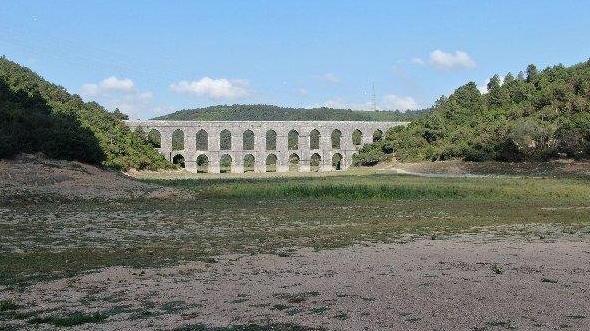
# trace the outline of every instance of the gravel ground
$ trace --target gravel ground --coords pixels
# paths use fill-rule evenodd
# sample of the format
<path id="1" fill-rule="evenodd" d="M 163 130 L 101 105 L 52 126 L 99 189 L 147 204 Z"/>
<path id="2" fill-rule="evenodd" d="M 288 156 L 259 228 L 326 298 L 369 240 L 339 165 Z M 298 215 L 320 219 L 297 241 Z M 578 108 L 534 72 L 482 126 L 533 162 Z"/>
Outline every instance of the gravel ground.
<path id="1" fill-rule="evenodd" d="M 9 299 L 23 306 L 17 311 L 47 316 L 66 316 L 74 311 L 101 312 L 108 314 L 108 318 L 100 323 L 78 325 L 79 330 L 166 329 L 193 325 L 224 326 L 254 323 L 261 325 L 278 322 L 310 327 L 322 327 L 329 330 L 438 330 L 563 329 L 588 330 L 590 316 L 590 236 L 565 236 L 561 239 L 529 241 L 518 237 L 498 237 L 482 234 L 456 236 L 440 240 L 421 240 L 396 244 L 357 245 L 352 247 L 315 252 L 309 249 L 294 250 L 283 255 L 224 255 L 205 262 L 192 262 L 174 267 L 147 269 L 135 269 L 120 267 L 107 268 L 75 277 L 39 283 L 23 289 L 3 289 L 0 299 Z M 0 322 L 9 328 L 47 328 L 48 324 L 29 324 L 21 320 Z"/>

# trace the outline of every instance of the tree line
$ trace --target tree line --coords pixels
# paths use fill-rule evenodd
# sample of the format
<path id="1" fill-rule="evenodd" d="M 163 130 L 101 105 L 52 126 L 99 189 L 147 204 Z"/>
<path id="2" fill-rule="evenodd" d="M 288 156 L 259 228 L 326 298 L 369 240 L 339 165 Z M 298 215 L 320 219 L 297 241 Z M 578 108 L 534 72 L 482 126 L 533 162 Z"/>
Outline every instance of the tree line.
<path id="1" fill-rule="evenodd" d="M 118 111 L 109 112 L 95 102 L 85 102 L 77 95 L 72 95 L 64 88 L 48 82 L 31 70 L 1 56 L 0 61 L 0 158 L 9 158 L 21 153 L 42 153 L 50 158 L 80 161 L 119 170 L 135 169 L 157 169 L 173 167 L 143 139 L 129 130 L 123 122 L 125 115 Z"/>
<path id="2" fill-rule="evenodd" d="M 359 111 L 348 109 L 336 109 L 324 107 L 318 108 L 293 108 L 262 104 L 246 105 L 235 104 L 233 105 L 219 105 L 202 108 L 181 110 L 170 114 L 154 118 L 157 120 L 187 120 L 210 121 L 245 121 L 249 120 L 256 121 L 409 121 L 415 119 L 421 114 L 429 111 L 429 109 L 418 110 L 401 112 L 402 111 Z"/>
<path id="3" fill-rule="evenodd" d="M 447 97 L 443 96 L 438 99 L 430 112 L 422 115 L 406 127 L 397 127 L 389 130 L 380 142 L 364 146 L 354 160 L 357 165 L 372 165 L 393 154 L 402 161 L 461 159 L 471 161 L 543 161 L 560 158 L 585 159 L 590 158 L 590 60 L 569 67 L 559 64 L 539 71 L 535 65 L 529 65 L 525 71 L 517 74 L 508 73 L 503 77 L 494 74 L 487 85 L 487 93 L 481 93 L 473 81 L 460 87 Z"/>

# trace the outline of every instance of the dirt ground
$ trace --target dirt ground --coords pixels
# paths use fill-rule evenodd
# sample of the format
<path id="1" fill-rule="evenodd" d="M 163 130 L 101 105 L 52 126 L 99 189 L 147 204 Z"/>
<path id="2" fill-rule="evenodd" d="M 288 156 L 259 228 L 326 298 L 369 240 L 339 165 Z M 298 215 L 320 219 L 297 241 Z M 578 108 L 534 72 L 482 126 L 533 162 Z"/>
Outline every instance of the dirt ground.
<path id="1" fill-rule="evenodd" d="M 544 162 L 468 162 L 457 160 L 450 161 L 403 163 L 395 161 L 384 162 L 373 167 L 351 168 L 345 173 L 356 175 L 391 173 L 435 177 L 468 177 L 491 176 L 548 177 L 570 177 L 590 179 L 590 161 L 559 160 Z M 266 173 L 234 173 L 214 174 L 189 172 L 184 170 L 157 172 L 144 171 L 140 172 L 131 170 L 127 174 L 132 177 L 146 179 L 178 179 L 201 178 L 211 179 L 222 178 L 270 178 L 325 177 L 342 175 L 342 171 L 322 172 L 310 172 L 304 173 L 294 172 L 278 173 L 274 172 Z"/>
<path id="2" fill-rule="evenodd" d="M 468 162 L 457 160 L 450 161 L 406 163 L 391 162 L 378 165 L 374 169 L 380 171 L 391 171 L 400 173 L 433 176 L 439 175 L 456 176 L 492 176 L 496 175 L 505 176 L 550 177 L 575 177 L 590 178 L 590 162 L 586 162 L 569 160 L 558 160 L 546 162 L 522 162 L 518 163 L 512 162 Z"/>
<path id="3" fill-rule="evenodd" d="M 23 155 L 11 160 L 0 160 L 0 199 L 30 200 L 47 199 L 54 195 L 61 198 L 84 199 L 101 199 L 105 200 L 127 198 L 132 199 L 142 197 L 165 198 L 181 196 L 176 191 L 169 188 L 164 188 L 137 181 L 125 175 L 112 171 L 108 171 L 89 165 L 77 162 L 49 160 L 39 155 Z"/>
<path id="4" fill-rule="evenodd" d="M 111 311 L 110 316 L 99 324 L 86 324 L 76 327 L 81 330 L 172 329 L 182 327 L 243 325 L 250 324 L 290 323 L 298 326 L 334 330 L 498 330 L 502 329 L 541 330 L 566 329 L 587 330 L 590 320 L 590 249 L 588 237 L 571 236 L 549 241 L 530 241 L 517 237 L 494 237 L 480 234 L 437 240 L 419 240 L 406 243 L 366 245 L 316 252 L 309 249 L 299 249 L 284 255 L 223 255 L 206 262 L 192 262 L 168 268 L 139 269 L 112 267 L 75 277 L 40 283 L 21 290 L 1 291 L 0 299 L 9 298 L 29 308 L 21 312 L 43 311 L 45 315 L 66 315 L 74 311 L 97 312 Z M 35 328 L 19 320 L 4 325 L 11 327 Z"/>
<path id="5" fill-rule="evenodd" d="M 25 260 L 29 253 L 59 259 L 56 265 L 74 266 L 65 253 L 96 258 L 89 262 L 101 265 L 111 252 L 125 251 L 125 255 L 152 258 L 153 252 L 140 253 L 151 247 L 172 247 L 160 256 L 166 259 L 139 267 L 114 266 L 102 267 L 80 266 L 78 271 L 16 284 L 0 279 L 0 330 L 49 330 L 68 325 L 77 330 L 199 330 L 203 331 L 274 330 L 590 330 L 590 237 L 586 205 L 566 204 L 515 215 L 533 215 L 526 225 L 516 223 L 470 233 L 401 236 L 392 242 L 374 241 L 381 233 L 365 232 L 350 245 L 327 247 L 313 245 L 322 236 L 352 236 L 354 222 L 346 222 L 346 214 L 365 215 L 364 209 L 380 204 L 353 207 L 348 213 L 322 206 L 317 214 L 327 219 L 314 222 L 315 213 L 291 212 L 295 221 L 286 217 L 260 201 L 255 204 L 220 201 L 200 201 L 198 196 L 166 209 L 189 192 L 139 181 L 131 177 L 75 162 L 52 161 L 27 155 L 0 164 L 0 253 Z M 394 164 L 374 169 L 354 170 L 350 175 L 384 171 L 432 175 L 516 175 L 586 177 L 590 168 L 587 163 L 521 164 L 468 164 L 454 161 L 434 164 Z M 166 254 L 180 254 L 182 250 L 195 249 L 201 245 L 203 250 L 222 246 L 217 255 L 168 263 Z M 572 231 L 563 224 L 535 224 L 552 213 L 572 216 L 581 226 Z M 279 231 L 291 246 L 303 241 L 307 246 L 265 250 L 267 237 L 276 236 Z M 247 254 L 229 250 L 239 242 L 234 236 L 241 231 L 241 239 L 255 231 L 259 234 L 241 245 L 261 246 Z M 390 221 L 413 214 L 393 213 L 412 201 L 385 201 L 392 210 L 385 213 Z M 276 200 L 281 203 L 312 211 L 313 200 Z M 370 208 L 364 224 L 357 220 L 357 228 L 382 221 L 379 213 Z M 186 175 L 182 171 L 162 174 L 132 174 L 139 177 L 177 178 Z M 314 226 L 318 234 L 302 241 L 303 226 Z M 480 217 L 498 215 L 480 205 Z M 449 216 L 466 212 L 449 207 Z M 0 265 L 16 264 L 0 256 Z M 422 212 L 427 202 L 414 201 Z M 515 208 L 513 204 L 504 203 L 497 205 Z M 44 207 L 35 208 L 35 202 L 42 202 Z M 202 206 L 218 208 L 205 211 Z M 32 269 L 21 263 L 23 270 Z"/>

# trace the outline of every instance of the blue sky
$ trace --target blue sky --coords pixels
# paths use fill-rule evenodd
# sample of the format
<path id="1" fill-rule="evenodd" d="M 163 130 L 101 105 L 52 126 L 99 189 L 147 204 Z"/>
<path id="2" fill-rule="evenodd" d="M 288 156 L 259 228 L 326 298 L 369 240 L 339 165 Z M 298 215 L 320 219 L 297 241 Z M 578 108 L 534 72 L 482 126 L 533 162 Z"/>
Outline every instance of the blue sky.
<path id="1" fill-rule="evenodd" d="M 218 104 L 261 103 L 303 107 L 328 106 L 370 109 L 371 91 L 374 83 L 378 107 L 382 109 L 428 107 L 442 94 L 448 94 L 461 84 L 472 81 L 482 86 L 493 73 L 519 72 L 532 62 L 540 67 L 560 63 L 568 65 L 590 58 L 590 1 L 254 1 L 4 1 L 0 7 L 0 54 L 29 67 L 49 80 L 83 96 L 85 100 L 96 100 L 108 108 L 119 107 L 133 118 L 148 118 L 180 109 Z"/>

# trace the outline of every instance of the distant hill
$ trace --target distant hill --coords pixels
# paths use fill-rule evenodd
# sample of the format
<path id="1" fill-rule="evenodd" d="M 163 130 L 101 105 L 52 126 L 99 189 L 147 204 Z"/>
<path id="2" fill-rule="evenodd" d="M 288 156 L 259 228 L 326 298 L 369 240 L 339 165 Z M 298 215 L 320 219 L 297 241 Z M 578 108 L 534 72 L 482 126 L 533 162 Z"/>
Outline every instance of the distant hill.
<path id="1" fill-rule="evenodd" d="M 408 112 L 391 111 L 356 111 L 348 109 L 316 108 L 311 109 L 282 107 L 271 105 L 260 105 L 219 105 L 202 108 L 181 110 L 170 114 L 154 118 L 157 120 L 186 120 L 209 121 L 244 121 L 249 120 L 272 121 L 302 121 L 306 120 L 325 121 L 411 121 L 429 110 L 407 111 Z"/>
<path id="2" fill-rule="evenodd" d="M 0 61 L 0 158 L 8 158 L 23 153 L 42 153 L 53 159 L 74 160 L 121 170 L 132 168 L 141 169 L 155 169 L 171 167 L 169 163 L 160 155 L 139 135 L 130 131 L 121 120 L 123 116 L 121 113 L 111 113 L 95 102 L 86 103 L 77 95 L 71 95 L 64 88 L 48 82 L 31 70 L 1 56 Z"/>
<path id="3" fill-rule="evenodd" d="M 437 160 L 460 159 L 471 161 L 495 160 L 500 161 L 540 161 L 563 158 L 590 159 L 590 60 L 572 66 L 556 65 L 539 71 L 533 64 L 516 76 L 509 73 L 502 77 L 494 74 L 487 86 L 488 93 L 482 94 L 473 81 L 458 88 L 449 97 L 440 97 L 430 113 L 414 121 L 406 127 L 391 129 L 381 142 L 364 146 L 354 162 L 358 164 L 374 164 L 393 151 L 400 160 Z"/>

